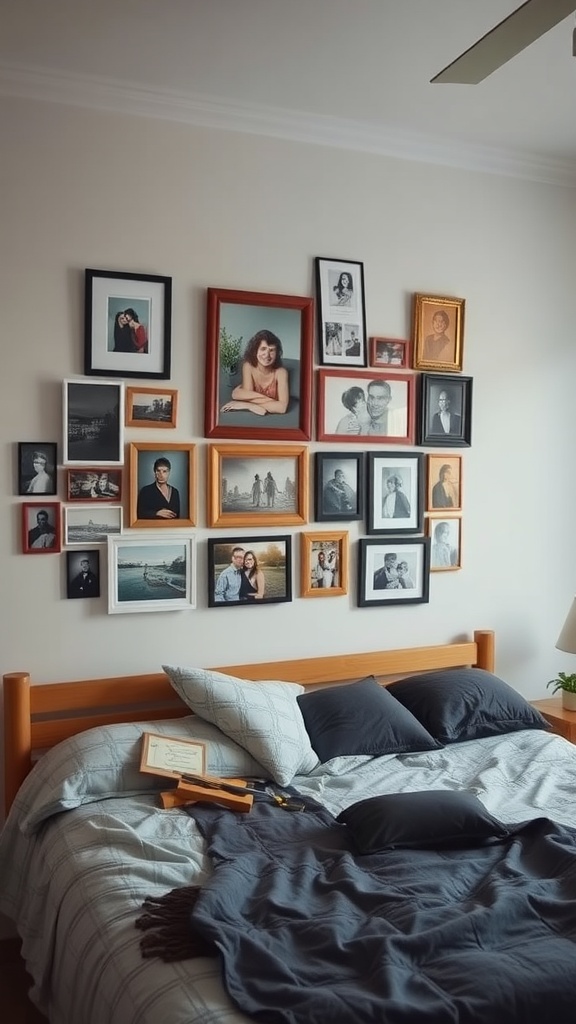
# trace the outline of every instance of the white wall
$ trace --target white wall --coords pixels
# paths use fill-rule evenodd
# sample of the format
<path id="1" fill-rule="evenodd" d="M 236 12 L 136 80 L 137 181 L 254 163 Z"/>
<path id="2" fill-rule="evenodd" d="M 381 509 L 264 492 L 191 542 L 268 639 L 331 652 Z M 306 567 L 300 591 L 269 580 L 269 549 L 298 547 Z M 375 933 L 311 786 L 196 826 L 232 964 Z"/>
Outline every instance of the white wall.
<path id="1" fill-rule="evenodd" d="M 543 696 L 545 681 L 560 668 L 573 668 L 571 656 L 556 652 L 553 645 L 575 591 L 573 395 L 576 366 L 573 320 L 576 193 L 567 189 L 342 151 L 7 98 L 0 102 L 1 343 L 2 347 L 0 478 L 4 481 L 3 528 L 0 532 L 0 671 L 30 670 L 37 681 L 159 669 L 164 659 L 205 665 L 447 641 L 481 627 L 497 630 L 497 671 L 528 696 Z M 203 432 L 205 288 L 211 286 L 311 295 L 316 254 L 364 261 L 368 334 L 406 334 L 410 328 L 411 294 L 419 291 L 467 298 L 464 372 L 474 377 L 473 444 L 463 454 L 463 568 L 460 572 L 431 574 L 430 604 L 370 609 L 356 608 L 356 539 L 363 531 L 351 523 L 351 589 L 345 598 L 309 601 L 298 597 L 298 537 L 294 549 L 295 591 L 293 603 L 243 610 L 206 608 L 206 536 L 204 493 L 207 442 Z M 107 616 L 105 594 L 98 600 L 70 601 L 65 598 L 65 554 L 31 557 L 20 554 L 20 503 L 16 493 L 16 442 L 24 440 L 61 440 L 61 379 L 83 373 L 83 271 L 87 267 L 173 276 L 173 385 L 180 390 L 179 421 L 169 440 L 195 441 L 199 450 L 199 600 L 196 612 Z M 127 440 L 166 441 L 166 431 L 128 430 Z M 65 496 L 62 471 L 58 496 Z"/>

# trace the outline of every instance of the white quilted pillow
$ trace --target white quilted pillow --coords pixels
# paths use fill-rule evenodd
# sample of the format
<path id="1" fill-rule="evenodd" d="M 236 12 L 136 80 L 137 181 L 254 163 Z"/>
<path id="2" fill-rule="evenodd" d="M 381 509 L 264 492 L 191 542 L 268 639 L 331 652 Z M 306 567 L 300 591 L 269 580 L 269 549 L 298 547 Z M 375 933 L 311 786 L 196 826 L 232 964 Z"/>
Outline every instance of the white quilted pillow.
<path id="1" fill-rule="evenodd" d="M 181 668 L 165 665 L 163 667 L 175 689 L 188 706 L 200 717 L 213 724 L 247 751 L 270 772 L 271 777 L 281 785 L 287 785 L 296 774 L 308 774 L 320 761 L 313 750 L 296 697 L 305 691 L 301 685 L 279 681 L 251 682 L 224 674 L 194 667 Z"/>

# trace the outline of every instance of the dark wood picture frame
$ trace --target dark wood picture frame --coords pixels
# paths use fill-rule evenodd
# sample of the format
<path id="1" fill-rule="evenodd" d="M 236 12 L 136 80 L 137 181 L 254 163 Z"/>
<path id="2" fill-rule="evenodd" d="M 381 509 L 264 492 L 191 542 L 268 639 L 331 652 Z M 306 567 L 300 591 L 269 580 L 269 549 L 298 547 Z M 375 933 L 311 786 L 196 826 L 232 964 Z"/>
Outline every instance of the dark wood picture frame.
<path id="1" fill-rule="evenodd" d="M 291 534 L 279 535 L 260 535 L 220 538 L 208 538 L 208 607 L 258 607 L 266 604 L 292 602 L 292 569 Z M 257 572 L 262 572 L 263 584 L 253 576 L 253 586 L 259 587 L 263 585 L 263 597 L 256 597 L 255 593 L 240 597 L 240 591 L 236 589 L 234 570 L 244 572 L 244 557 L 250 551 L 257 562 Z M 234 549 L 242 549 L 243 557 L 233 555 Z M 227 567 L 232 567 L 232 573 L 226 574 Z"/>
<path id="2" fill-rule="evenodd" d="M 472 390 L 473 378 L 443 374 L 420 374 L 419 445 L 430 447 L 469 447 L 471 443 L 472 403 Z M 450 415 L 449 429 L 445 430 L 442 424 L 442 411 L 449 411 Z"/>
<path id="3" fill-rule="evenodd" d="M 368 463 L 368 485 L 367 530 L 368 534 L 405 534 L 422 533 L 423 527 L 424 495 L 424 454 L 416 452 L 381 452 L 371 451 L 367 453 Z"/>
<path id="4" fill-rule="evenodd" d="M 17 491 L 18 495 L 55 495 L 57 491 L 57 442 L 18 442 L 18 465 L 17 469 L 18 485 Z"/>
<path id="5" fill-rule="evenodd" d="M 393 538 L 388 539 L 364 538 L 359 539 L 358 584 L 358 606 L 363 607 L 403 604 L 428 603 L 429 599 L 430 541 L 428 537 L 408 539 Z M 403 563 L 406 567 L 401 582 L 397 567 Z M 390 567 L 387 571 L 387 562 Z"/>
<path id="6" fill-rule="evenodd" d="M 462 371 L 463 363 L 465 304 L 464 299 L 414 293 L 413 301 L 414 368 L 422 370 L 442 370 L 450 372 Z"/>
<path id="7" fill-rule="evenodd" d="M 356 452 L 327 451 L 315 453 L 315 485 L 314 489 L 315 505 L 315 520 L 319 522 L 344 522 L 360 520 L 364 517 L 365 475 L 365 452 Z"/>
<path id="8" fill-rule="evenodd" d="M 172 278 L 164 276 L 90 269 L 85 269 L 85 318 L 84 373 L 89 376 L 153 378 L 166 379 L 170 377 L 171 359 L 171 328 Z"/>
<path id="9" fill-rule="evenodd" d="M 414 444 L 416 396 L 415 385 L 415 373 L 384 372 L 375 370 L 350 371 L 319 369 L 318 374 L 317 429 L 318 440 L 339 443 L 351 442 L 358 444 L 361 438 L 377 443 L 398 444 Z M 375 433 L 378 426 L 378 414 L 382 411 L 387 411 L 388 420 L 387 429 L 391 426 L 394 432 L 385 434 Z M 383 409 L 388 394 L 388 405 Z"/>
<path id="10" fill-rule="evenodd" d="M 196 526 L 197 485 L 196 466 L 196 445 L 187 443 L 170 442 L 163 444 L 156 442 L 135 442 L 129 444 L 129 472 L 130 486 L 129 509 L 129 526 L 137 528 L 169 529 Z M 171 489 L 168 503 L 161 501 L 157 491 L 158 480 L 155 465 L 158 460 L 166 460 L 170 465 L 166 482 Z M 172 494 L 175 488 L 177 495 Z"/>
<path id="11" fill-rule="evenodd" d="M 315 257 L 316 292 L 317 296 L 319 361 L 321 365 L 349 368 L 367 367 L 367 348 L 364 273 L 363 262 L 350 260 Z"/>
<path id="12" fill-rule="evenodd" d="M 406 369 L 410 367 L 411 349 L 411 343 L 409 339 L 390 337 L 373 336 L 369 340 L 369 365 L 377 369 Z"/>
<path id="13" fill-rule="evenodd" d="M 75 469 L 67 468 L 66 473 L 66 502 L 113 502 L 122 500 L 122 470 L 95 466 L 82 469 Z"/>
<path id="14" fill-rule="evenodd" d="M 251 440 L 294 440 L 307 441 L 311 439 L 312 392 L 313 298 L 307 297 L 213 288 L 207 288 L 207 319 L 205 437 L 240 438 Z M 275 395 L 252 392 L 254 399 L 234 397 L 235 390 L 243 387 L 243 372 L 251 376 L 249 371 L 263 343 L 275 348 L 275 363 L 270 364 L 270 371 L 276 371 L 269 390 L 276 388 Z M 261 410 L 269 403 L 283 400 L 283 390 L 287 386 L 287 410 L 255 413 L 253 409 Z"/>
<path id="15" fill-rule="evenodd" d="M 68 599 L 84 599 L 100 596 L 100 562 L 99 551 L 95 550 L 66 551 L 66 590 Z"/>
<path id="16" fill-rule="evenodd" d="M 61 551 L 61 504 L 57 502 L 22 502 L 21 507 L 22 545 L 22 553 L 35 555 L 57 553 Z"/>
<path id="17" fill-rule="evenodd" d="M 443 453 L 438 455 L 427 454 L 427 488 L 426 511 L 436 513 L 443 513 L 445 509 L 450 513 L 462 509 L 462 471 L 463 456 Z"/>

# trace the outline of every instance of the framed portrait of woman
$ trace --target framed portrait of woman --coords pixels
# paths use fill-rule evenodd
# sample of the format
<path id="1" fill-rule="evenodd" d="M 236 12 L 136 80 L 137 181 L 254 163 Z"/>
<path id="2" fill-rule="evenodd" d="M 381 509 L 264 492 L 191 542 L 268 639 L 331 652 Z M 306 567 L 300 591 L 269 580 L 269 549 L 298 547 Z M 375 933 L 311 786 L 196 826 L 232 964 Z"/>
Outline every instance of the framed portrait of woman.
<path id="1" fill-rule="evenodd" d="M 465 299 L 454 298 L 414 293 L 413 305 L 414 368 L 422 370 L 440 370 L 457 372 L 463 369 Z"/>
<path id="2" fill-rule="evenodd" d="M 348 367 L 365 367 L 367 363 L 367 347 L 363 263 L 356 261 L 315 257 L 315 269 L 317 296 L 319 359 L 321 365 Z"/>
<path id="3" fill-rule="evenodd" d="M 367 528 L 369 534 L 405 534 L 422 532 L 424 497 L 424 454 L 412 452 L 368 452 L 368 505 Z"/>

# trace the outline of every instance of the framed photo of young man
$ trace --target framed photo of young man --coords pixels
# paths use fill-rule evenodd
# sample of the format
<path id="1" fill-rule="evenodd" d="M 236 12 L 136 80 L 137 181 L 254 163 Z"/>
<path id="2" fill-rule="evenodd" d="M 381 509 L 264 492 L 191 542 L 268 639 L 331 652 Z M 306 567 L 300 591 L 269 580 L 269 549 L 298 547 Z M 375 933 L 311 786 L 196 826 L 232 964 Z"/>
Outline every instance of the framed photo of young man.
<path id="1" fill-rule="evenodd" d="M 100 567 L 99 550 L 84 550 L 76 552 L 66 552 L 67 599 L 80 599 L 100 596 Z"/>
<path id="2" fill-rule="evenodd" d="M 364 514 L 364 474 L 365 452 L 348 452 L 330 451 L 315 453 L 315 519 L 320 522 L 329 521 L 352 521 L 362 519 Z"/>
<path id="3" fill-rule="evenodd" d="M 375 442 L 402 444 L 414 444 L 415 396 L 415 375 L 410 373 L 385 373 L 374 370 L 358 371 L 328 370 L 318 370 L 318 440 L 338 442 L 358 442 L 359 437 L 369 439 Z"/>
<path id="4" fill-rule="evenodd" d="M 422 532 L 424 497 L 424 455 L 420 453 L 403 453 L 387 452 L 383 454 L 372 451 L 368 453 L 368 505 L 367 528 L 369 534 L 382 534 L 386 533 L 403 534 Z"/>
<path id="5" fill-rule="evenodd" d="M 385 541 L 373 538 L 361 538 L 359 542 L 358 606 L 363 607 L 392 604 L 411 603 L 428 603 L 429 596 L 430 546 L 429 537 L 409 540 L 401 539 L 392 539 Z"/>
<path id="6" fill-rule="evenodd" d="M 363 264 L 356 261 L 315 257 L 318 322 L 319 364 L 346 367 L 365 367 L 367 363 L 367 347 Z"/>
<path id="7" fill-rule="evenodd" d="M 25 502 L 21 504 L 22 528 L 22 550 L 24 554 L 44 554 L 60 552 L 61 548 L 61 507 L 59 502 Z"/>
<path id="8" fill-rule="evenodd" d="M 213 444 L 208 449 L 208 525 L 212 527 L 226 527 L 272 525 L 300 525 L 308 522 L 308 448 L 304 445 Z"/>
<path id="9" fill-rule="evenodd" d="M 468 447 L 471 443 L 472 400 L 472 377 L 425 374 L 420 375 L 420 403 L 419 444 L 431 447 Z"/>
<path id="10" fill-rule="evenodd" d="M 311 440 L 313 298 L 210 288 L 207 292 L 207 322 L 205 436 L 259 440 Z"/>
<path id="11" fill-rule="evenodd" d="M 301 598 L 340 596 L 348 594 L 348 532 L 328 532 L 301 533 Z"/>
<path id="12" fill-rule="evenodd" d="M 449 298 L 416 293 L 413 298 L 414 368 L 424 370 L 462 371 L 463 366 L 463 353 L 465 300 L 460 298 Z"/>
<path id="13" fill-rule="evenodd" d="M 174 442 L 163 444 L 149 442 L 129 444 L 130 486 L 129 525 L 133 527 L 152 528 L 169 528 L 194 526 L 196 517 L 196 447 L 192 444 Z"/>
<path id="14" fill-rule="evenodd" d="M 247 537 L 231 537 L 220 539 L 208 538 L 208 607 L 244 606 L 258 607 L 264 604 L 292 601 L 291 540 L 290 535 L 272 536 L 255 535 Z"/>

